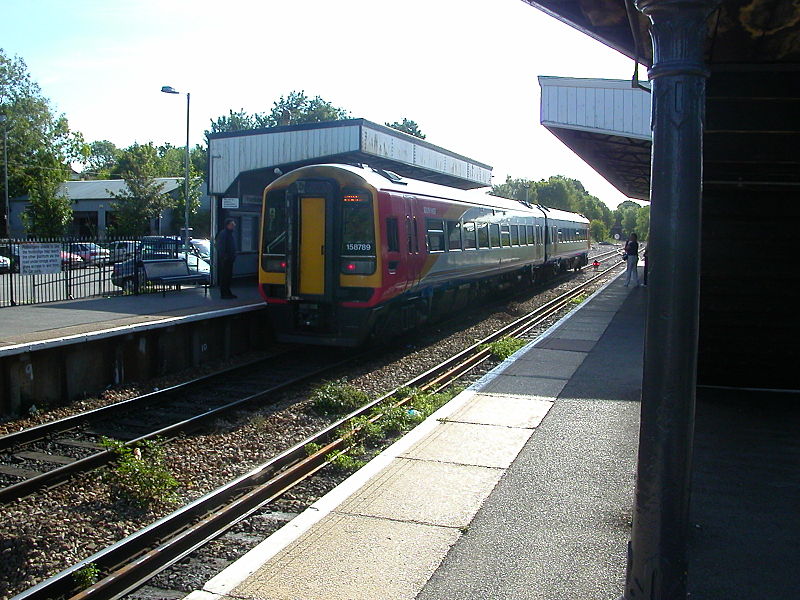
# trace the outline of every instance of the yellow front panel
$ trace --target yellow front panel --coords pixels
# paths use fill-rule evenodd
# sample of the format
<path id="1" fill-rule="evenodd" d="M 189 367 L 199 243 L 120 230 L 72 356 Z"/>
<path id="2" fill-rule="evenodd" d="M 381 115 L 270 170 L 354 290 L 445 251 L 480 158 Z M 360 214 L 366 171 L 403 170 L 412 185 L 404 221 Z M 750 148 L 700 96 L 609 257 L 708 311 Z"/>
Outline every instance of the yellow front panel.
<path id="1" fill-rule="evenodd" d="M 325 198 L 301 198 L 300 224 L 299 294 L 323 295 L 325 291 L 325 258 L 324 254 L 325 236 Z"/>

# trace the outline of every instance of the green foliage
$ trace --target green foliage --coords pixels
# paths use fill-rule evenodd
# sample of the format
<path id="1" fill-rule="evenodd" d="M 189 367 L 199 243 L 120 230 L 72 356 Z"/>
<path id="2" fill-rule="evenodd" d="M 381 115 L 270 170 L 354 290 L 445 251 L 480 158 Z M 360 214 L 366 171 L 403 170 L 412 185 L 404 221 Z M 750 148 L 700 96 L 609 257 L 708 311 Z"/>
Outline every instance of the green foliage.
<path id="1" fill-rule="evenodd" d="M 120 441 L 104 437 L 100 440 L 104 447 L 116 455 L 115 465 L 105 473 L 106 480 L 116 494 L 131 501 L 138 506 L 147 507 L 156 504 L 172 504 L 176 502 L 178 482 L 166 468 L 164 449 L 155 442 L 147 440 L 139 443 L 134 449 Z"/>
<path id="2" fill-rule="evenodd" d="M 311 399 L 314 410 L 321 414 L 332 415 L 349 413 L 367 403 L 370 400 L 367 394 L 342 380 L 326 382 L 312 392 Z"/>
<path id="3" fill-rule="evenodd" d="M 599 242 L 604 240 L 609 237 L 609 230 L 605 223 L 597 219 L 593 219 L 590 223 L 590 232 L 592 239 Z"/>
<path id="4" fill-rule="evenodd" d="M 614 224 L 613 215 L 610 209 L 601 201 L 587 192 L 580 181 L 557 175 L 551 177 L 547 180 L 535 181 L 524 179 L 514 179 L 507 177 L 506 182 L 492 187 L 492 194 L 503 197 L 533 204 L 537 203 L 549 207 L 565 210 L 582 214 L 591 220 L 598 220 L 605 224 L 608 229 Z"/>
<path id="5" fill-rule="evenodd" d="M 648 240 L 650 224 L 650 206 L 642 206 L 637 210 L 636 229 L 640 241 Z"/>
<path id="6" fill-rule="evenodd" d="M 356 471 L 365 465 L 365 461 L 352 457 L 350 454 L 342 452 L 337 454 L 332 453 L 325 457 L 327 461 L 329 461 L 334 470 L 342 472 L 352 472 Z"/>
<path id="7" fill-rule="evenodd" d="M 314 442 L 310 442 L 304 446 L 304 450 L 305 450 L 307 455 L 310 456 L 317 453 L 323 446 Z"/>
<path id="8" fill-rule="evenodd" d="M 241 131 L 269 127 L 336 120 L 349 119 L 349 114 L 346 109 L 335 106 L 330 102 L 318 96 L 311 98 L 302 91 L 293 91 L 274 102 L 271 110 L 267 113 L 257 113 L 249 114 L 243 109 L 235 112 L 230 109 L 228 114 L 211 121 L 211 130 L 206 130 L 206 139 L 212 133 Z"/>
<path id="9" fill-rule="evenodd" d="M 99 581 L 101 570 L 95 563 L 90 563 L 75 572 L 72 575 L 73 580 L 78 587 L 82 589 L 85 589 L 93 585 Z"/>
<path id="10" fill-rule="evenodd" d="M 58 181 L 44 179 L 35 182 L 29 192 L 29 202 L 25 211 L 22 215 L 22 220 L 28 234 L 34 237 L 58 237 L 63 235 L 73 216 L 72 207 L 68 198 L 60 193 L 58 189 Z"/>
<path id="11" fill-rule="evenodd" d="M 19 57 L 10 58 L 0 48 L 0 113 L 8 119 L 2 126 L 7 131 L 9 196 L 13 198 L 26 195 L 37 189 L 38 197 L 51 197 L 45 190 L 54 190 L 68 175 L 70 162 L 85 157 L 89 151 L 80 133 L 72 132 L 65 117 L 54 113 L 49 100 L 42 95 L 40 87 L 31 78 L 24 60 Z"/>
<path id="12" fill-rule="evenodd" d="M 118 168 L 121 152 L 113 143 L 107 140 L 95 141 L 89 144 L 89 155 L 85 163 L 85 168 L 81 176 L 87 175 L 97 179 L 110 179 L 114 171 L 118 172 Z"/>
<path id="13" fill-rule="evenodd" d="M 402 122 L 396 121 L 392 123 L 386 122 L 385 125 L 389 127 L 421 139 L 425 139 L 426 135 L 421 132 L 418 125 L 415 121 L 404 118 L 403 117 Z"/>
<path id="14" fill-rule="evenodd" d="M 350 437 L 353 443 L 372 445 L 384 436 L 381 421 L 371 422 L 371 415 L 363 415 L 350 420 L 336 431 L 336 435 L 340 437 Z"/>
<path id="15" fill-rule="evenodd" d="M 489 349 L 492 355 L 499 360 L 504 360 L 528 343 L 522 339 L 506 337 L 487 344 L 483 344 L 479 347 L 482 349 Z"/>
<path id="16" fill-rule="evenodd" d="M 581 294 L 579 295 L 574 297 L 570 299 L 570 303 L 575 304 L 580 304 L 586 300 L 587 296 L 586 294 Z"/>
<path id="17" fill-rule="evenodd" d="M 151 142 L 143 145 L 135 144 L 121 153 L 119 164 L 120 172 L 126 183 L 127 190 L 117 193 L 111 193 L 116 220 L 112 227 L 114 236 L 136 236 L 146 232 L 151 221 L 159 216 L 164 209 L 175 207 L 171 197 L 162 191 L 162 184 L 153 179 L 158 176 L 158 151 Z"/>

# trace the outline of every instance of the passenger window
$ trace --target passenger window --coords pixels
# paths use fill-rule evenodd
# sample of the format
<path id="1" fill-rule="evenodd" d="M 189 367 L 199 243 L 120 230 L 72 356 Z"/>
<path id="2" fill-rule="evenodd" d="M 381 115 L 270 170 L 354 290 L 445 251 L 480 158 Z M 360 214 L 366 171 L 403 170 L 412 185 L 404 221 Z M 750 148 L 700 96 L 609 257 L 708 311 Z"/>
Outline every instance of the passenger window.
<path id="1" fill-rule="evenodd" d="M 396 217 L 389 217 L 386 221 L 387 243 L 387 250 L 390 252 L 399 252 L 399 235 L 398 222 Z"/>
<path id="2" fill-rule="evenodd" d="M 500 226 L 501 245 L 504 247 L 510 247 L 511 245 L 510 230 L 510 226 L 506 225 Z"/>
<path id="3" fill-rule="evenodd" d="M 472 249 L 477 249 L 476 224 L 473 222 L 464 222 L 462 228 L 463 242 L 463 246 L 465 250 Z"/>
<path id="4" fill-rule="evenodd" d="M 493 247 L 500 247 L 500 228 L 499 224 L 490 224 L 489 234 L 490 238 L 490 245 Z"/>
<path id="5" fill-rule="evenodd" d="M 524 244 L 524 238 L 521 241 L 519 233 L 519 227 L 516 225 L 510 225 L 511 240 L 511 244 L 515 246 L 520 245 L 520 243 Z M 524 230 L 522 235 L 524 236 Z"/>
<path id="6" fill-rule="evenodd" d="M 427 247 L 429 252 L 441 252 L 445 251 L 445 237 L 444 224 L 442 220 L 434 219 L 426 219 L 427 241 Z"/>
<path id="7" fill-rule="evenodd" d="M 448 241 L 448 250 L 462 250 L 461 231 L 461 223 L 458 221 L 446 221 Z"/>
<path id="8" fill-rule="evenodd" d="M 490 246 L 489 242 L 488 223 L 477 223 L 478 243 L 480 248 L 489 248 Z"/>
<path id="9" fill-rule="evenodd" d="M 536 239 L 534 226 L 526 226 L 527 238 L 527 242 L 529 245 L 533 245 L 537 243 Z"/>

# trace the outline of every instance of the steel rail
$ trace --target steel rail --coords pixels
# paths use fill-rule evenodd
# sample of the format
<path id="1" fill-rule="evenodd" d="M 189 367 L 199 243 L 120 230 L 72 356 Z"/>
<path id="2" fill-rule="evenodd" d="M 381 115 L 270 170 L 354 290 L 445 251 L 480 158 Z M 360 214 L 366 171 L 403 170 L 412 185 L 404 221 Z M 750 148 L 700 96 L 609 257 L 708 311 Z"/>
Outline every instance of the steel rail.
<path id="1" fill-rule="evenodd" d="M 263 400 L 269 395 L 342 366 L 357 359 L 356 355 L 328 364 L 323 367 L 276 384 L 258 392 L 214 408 L 125 442 L 125 446 L 133 446 L 143 441 L 159 438 L 167 438 L 199 426 L 203 422 L 240 406 Z M 0 489 L 0 503 L 7 503 L 36 491 L 65 481 L 76 474 L 92 470 L 112 461 L 116 455 L 108 450 L 104 450 L 33 477 Z"/>
<path id="2" fill-rule="evenodd" d="M 115 600 L 136 589 L 157 574 L 224 532 L 327 464 L 329 455 L 348 446 L 349 436 L 335 437 L 338 429 L 355 418 L 369 414 L 378 406 L 394 396 L 404 387 L 440 390 L 488 358 L 491 350 L 483 346 L 496 340 L 521 333 L 549 318 L 589 285 L 621 265 L 612 266 L 566 293 L 523 316 L 430 369 L 340 419 L 246 474 L 213 491 L 16 596 L 11 600 L 42 600 L 65 596 L 75 588 L 73 574 L 92 563 L 108 574 L 104 579 L 72 596 L 69 600 Z M 325 444 L 316 452 L 308 456 L 306 448 L 310 443 Z M 395 404 L 403 404 L 410 399 L 404 398 Z"/>

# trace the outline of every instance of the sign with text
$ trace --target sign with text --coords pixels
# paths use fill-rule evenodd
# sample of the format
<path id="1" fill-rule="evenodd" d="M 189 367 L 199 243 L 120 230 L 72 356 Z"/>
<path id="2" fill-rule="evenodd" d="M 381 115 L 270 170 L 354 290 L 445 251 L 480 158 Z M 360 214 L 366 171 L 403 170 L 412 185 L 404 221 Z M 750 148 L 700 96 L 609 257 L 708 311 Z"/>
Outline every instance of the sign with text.
<path id="1" fill-rule="evenodd" d="M 239 198 L 229 197 L 222 197 L 222 209 L 238 209 L 240 205 Z"/>
<path id="2" fill-rule="evenodd" d="M 19 249 L 20 275 L 31 275 L 57 273 L 61 271 L 61 249 L 60 244 L 36 243 L 24 243 L 19 245 Z"/>

